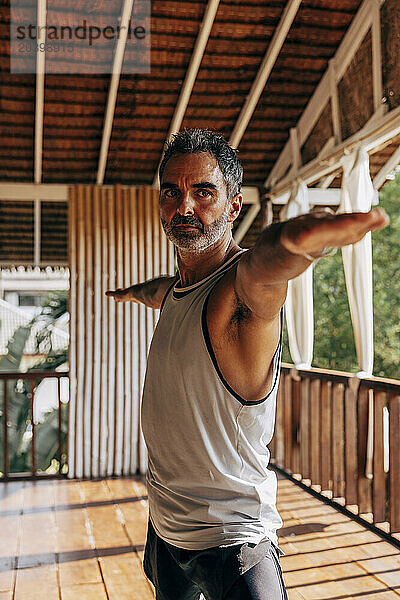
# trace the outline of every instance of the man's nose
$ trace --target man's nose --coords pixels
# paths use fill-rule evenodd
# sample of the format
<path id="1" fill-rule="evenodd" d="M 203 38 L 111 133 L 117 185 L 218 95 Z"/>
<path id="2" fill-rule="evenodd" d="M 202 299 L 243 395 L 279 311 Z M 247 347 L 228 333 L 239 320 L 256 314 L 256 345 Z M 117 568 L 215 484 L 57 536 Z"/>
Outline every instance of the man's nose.
<path id="1" fill-rule="evenodd" d="M 178 213 L 182 216 L 194 215 L 194 205 L 193 200 L 191 197 L 190 193 L 187 193 L 182 196 L 177 208 Z"/>

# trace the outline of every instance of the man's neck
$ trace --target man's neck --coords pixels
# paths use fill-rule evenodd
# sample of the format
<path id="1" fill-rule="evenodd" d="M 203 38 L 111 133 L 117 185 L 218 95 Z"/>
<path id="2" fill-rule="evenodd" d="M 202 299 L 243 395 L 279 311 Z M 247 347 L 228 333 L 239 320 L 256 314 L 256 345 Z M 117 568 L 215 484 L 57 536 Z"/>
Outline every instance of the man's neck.
<path id="1" fill-rule="evenodd" d="M 228 236 L 223 236 L 215 244 L 201 252 L 192 252 L 182 249 L 178 249 L 177 256 L 178 267 L 182 286 L 186 287 L 194 284 L 206 277 L 232 256 L 240 251 L 240 247 L 235 243 L 230 231 Z"/>

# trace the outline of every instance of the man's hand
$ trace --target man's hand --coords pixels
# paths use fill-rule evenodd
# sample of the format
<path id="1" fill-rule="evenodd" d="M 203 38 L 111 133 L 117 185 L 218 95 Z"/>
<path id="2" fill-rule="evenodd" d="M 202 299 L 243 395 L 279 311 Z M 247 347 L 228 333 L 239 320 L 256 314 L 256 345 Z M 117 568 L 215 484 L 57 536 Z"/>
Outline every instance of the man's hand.
<path id="1" fill-rule="evenodd" d="M 389 217 L 382 208 L 375 208 L 367 213 L 350 213 L 332 214 L 322 211 L 310 213 L 288 220 L 282 228 L 280 242 L 290 253 L 301 255 L 318 255 L 325 247 L 341 247 L 358 242 L 370 231 L 374 231 L 385 227 L 389 222 Z"/>
<path id="2" fill-rule="evenodd" d="M 118 302 L 124 302 L 129 301 L 137 303 L 141 303 L 151 308 L 158 309 L 160 308 L 165 295 L 170 287 L 177 279 L 176 277 L 165 276 L 161 276 L 142 283 L 136 284 L 124 289 L 120 288 L 114 291 L 110 290 L 106 291 L 105 295 L 112 298 Z"/>
<path id="3" fill-rule="evenodd" d="M 138 301 L 136 299 L 132 297 L 130 292 L 130 288 L 126 288 L 124 289 L 120 288 L 114 291 L 110 290 L 109 290 L 105 292 L 105 296 L 113 298 L 116 302 Z"/>

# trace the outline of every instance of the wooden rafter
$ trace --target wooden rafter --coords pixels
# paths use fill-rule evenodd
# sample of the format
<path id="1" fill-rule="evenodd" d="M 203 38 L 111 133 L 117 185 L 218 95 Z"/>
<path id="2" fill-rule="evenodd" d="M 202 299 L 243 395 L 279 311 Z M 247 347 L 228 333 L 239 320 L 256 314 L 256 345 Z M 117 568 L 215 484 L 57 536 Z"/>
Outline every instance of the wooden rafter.
<path id="1" fill-rule="evenodd" d="M 270 74 L 298 10 L 302 0 L 290 0 L 287 4 L 267 50 L 261 65 L 232 132 L 230 139 L 230 143 L 233 147 L 237 148 L 243 136 L 267 82 Z"/>
<path id="2" fill-rule="evenodd" d="M 400 164 L 400 145 L 380 170 L 375 177 L 373 181 L 373 186 L 374 184 L 375 189 L 379 190 L 385 182 L 387 177 L 396 166 Z"/>
<path id="3" fill-rule="evenodd" d="M 209 0 L 207 5 L 199 32 L 181 90 L 166 140 L 170 140 L 173 134 L 179 132 L 196 79 L 198 72 L 217 12 L 220 0 Z M 157 185 L 158 173 L 158 166 L 153 181 L 153 186 Z"/>
<path id="4" fill-rule="evenodd" d="M 124 0 L 120 26 L 121 34 L 119 35 L 114 57 L 112 75 L 109 90 L 102 137 L 96 183 L 101 186 L 104 181 L 106 167 L 109 147 L 114 117 L 119 84 L 124 55 L 128 33 L 129 23 L 131 17 L 133 5 L 133 0 Z"/>

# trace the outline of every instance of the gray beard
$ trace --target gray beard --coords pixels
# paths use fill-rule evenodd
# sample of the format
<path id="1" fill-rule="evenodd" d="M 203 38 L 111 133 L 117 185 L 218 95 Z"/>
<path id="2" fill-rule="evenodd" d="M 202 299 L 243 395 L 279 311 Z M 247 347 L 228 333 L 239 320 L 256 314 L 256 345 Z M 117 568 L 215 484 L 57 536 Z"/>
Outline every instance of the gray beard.
<path id="1" fill-rule="evenodd" d="M 199 229 L 191 231 L 182 231 L 170 225 L 162 218 L 161 221 L 166 237 L 178 248 L 189 250 L 193 252 L 201 252 L 210 247 L 220 239 L 227 229 L 228 221 L 229 205 L 227 205 L 226 209 L 222 215 L 207 227 L 202 230 Z"/>

